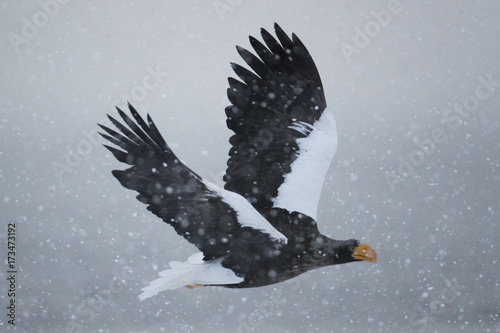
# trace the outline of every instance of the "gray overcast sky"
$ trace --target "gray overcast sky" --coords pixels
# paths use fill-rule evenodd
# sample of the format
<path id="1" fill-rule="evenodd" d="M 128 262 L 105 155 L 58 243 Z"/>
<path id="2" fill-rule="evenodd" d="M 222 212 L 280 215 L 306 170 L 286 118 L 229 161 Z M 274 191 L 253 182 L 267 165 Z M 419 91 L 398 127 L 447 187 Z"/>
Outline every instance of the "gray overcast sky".
<path id="1" fill-rule="evenodd" d="M 0 78 L 0 238 L 5 240 L 8 224 L 16 222 L 17 276 L 17 330 L 39 332 L 236 332 L 457 332 L 500 332 L 500 279 L 498 273 L 500 151 L 499 147 L 500 97 L 500 4 L 496 1 L 228 1 L 124 1 L 120 2 L 43 0 L 0 2 Z M 339 149 L 329 172 L 320 204 L 319 227 L 324 234 L 337 239 L 356 238 L 371 244 L 378 252 L 378 264 L 363 263 L 324 268 L 279 285 L 243 290 L 208 288 L 169 291 L 139 304 L 138 291 L 172 260 L 184 260 L 197 250 L 154 216 L 111 176 L 110 170 L 123 167 L 100 145 L 96 124 L 130 100 L 142 114 L 150 113 L 169 144 L 188 166 L 207 179 L 221 185 L 231 133 L 225 126 L 227 77 L 233 75 L 228 62 L 243 63 L 233 46 L 237 44 L 250 49 L 248 34 L 258 37 L 261 26 L 272 32 L 275 21 L 288 33 L 295 32 L 311 52 L 322 77 L 328 104 L 336 117 L 339 134 Z M 10 300 L 7 291 L 7 248 L 3 244 L 0 301 L 4 310 Z M 0 317 L 1 329 L 14 330 L 4 313 Z"/>

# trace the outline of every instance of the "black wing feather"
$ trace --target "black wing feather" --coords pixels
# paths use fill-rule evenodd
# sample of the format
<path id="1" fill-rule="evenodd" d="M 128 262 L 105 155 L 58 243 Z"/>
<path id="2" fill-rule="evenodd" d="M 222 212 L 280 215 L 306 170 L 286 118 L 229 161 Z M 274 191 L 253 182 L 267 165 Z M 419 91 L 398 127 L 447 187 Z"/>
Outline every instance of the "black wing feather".
<path id="1" fill-rule="evenodd" d="M 243 82 L 229 77 L 228 98 L 232 104 L 226 108 L 227 127 L 235 133 L 230 139 L 231 147 L 225 177 L 225 188 L 238 193 L 245 197 L 258 211 L 265 215 L 273 205 L 273 200 L 278 194 L 278 188 L 283 183 L 285 175 L 291 171 L 291 164 L 297 158 L 299 151 L 297 140 L 308 135 L 293 128 L 294 123 L 301 122 L 312 125 L 320 118 L 326 106 L 321 80 L 311 56 L 303 44 L 294 34 L 289 38 L 279 26 L 274 24 L 278 41 L 264 29 L 260 29 L 265 45 L 250 35 L 250 42 L 256 53 L 257 57 L 241 47 L 237 47 L 238 52 L 254 72 L 232 63 L 233 70 Z"/>
<path id="2" fill-rule="evenodd" d="M 104 145 L 119 161 L 132 166 L 125 170 L 113 170 L 112 173 L 124 187 L 139 192 L 137 199 L 148 206 L 147 209 L 167 223 L 173 226 L 177 233 L 185 238 L 203 252 L 207 260 L 231 254 L 235 249 L 249 253 L 261 253 L 263 245 L 273 249 L 278 245 L 266 234 L 249 227 L 242 227 L 238 220 L 237 212 L 218 195 L 204 184 L 202 178 L 187 167 L 180 161 L 166 143 L 148 114 L 146 123 L 133 107 L 128 105 L 134 120 L 118 109 L 119 114 L 128 128 L 112 117 L 108 117 L 120 132 L 117 132 L 105 126 L 99 125 L 107 134 L 100 133 L 103 137 L 119 147 L 120 149 Z"/>

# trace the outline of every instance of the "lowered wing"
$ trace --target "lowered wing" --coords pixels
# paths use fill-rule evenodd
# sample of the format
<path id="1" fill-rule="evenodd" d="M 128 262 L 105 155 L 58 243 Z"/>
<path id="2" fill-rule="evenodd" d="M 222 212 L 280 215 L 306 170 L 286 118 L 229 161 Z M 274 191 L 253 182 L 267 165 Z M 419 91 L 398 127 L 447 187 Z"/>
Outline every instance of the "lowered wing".
<path id="1" fill-rule="evenodd" d="M 182 236 L 204 253 L 205 260 L 214 259 L 231 253 L 234 248 L 252 253 L 263 246 L 276 250 L 288 240 L 270 224 L 240 195 L 225 190 L 205 181 L 182 163 L 168 146 L 150 117 L 145 122 L 129 103 L 129 108 L 134 121 L 118 108 L 119 114 L 126 126 L 113 118 L 109 118 L 118 131 L 99 125 L 106 133 L 99 133 L 107 140 L 119 148 L 104 145 L 118 160 L 131 166 L 124 170 L 113 170 L 113 174 L 124 187 L 139 192 L 137 199 L 147 205 L 147 209 L 175 228 L 177 233 Z"/>

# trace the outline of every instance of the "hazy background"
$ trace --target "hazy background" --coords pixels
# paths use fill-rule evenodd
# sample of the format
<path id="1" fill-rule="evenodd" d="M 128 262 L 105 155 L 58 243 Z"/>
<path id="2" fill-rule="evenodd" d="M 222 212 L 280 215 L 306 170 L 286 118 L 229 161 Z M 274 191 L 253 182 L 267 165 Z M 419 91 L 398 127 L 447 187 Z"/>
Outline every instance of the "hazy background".
<path id="1" fill-rule="evenodd" d="M 120 1 L 37 1 L 0 1 L 0 83 L 0 219 L 1 255 L 0 330 L 13 330 L 7 323 L 6 242 L 7 223 L 17 223 L 17 330 L 39 332 L 355 332 L 500 332 L 500 189 L 500 20 L 499 1 L 402 1 L 398 7 L 390 1 Z M 107 112 L 115 116 L 114 105 L 124 106 L 128 98 L 143 115 L 150 113 L 166 139 L 182 160 L 206 179 L 222 184 L 231 133 L 225 126 L 227 76 L 232 75 L 229 61 L 243 63 L 233 45 L 249 47 L 248 34 L 258 37 L 261 26 L 271 31 L 277 21 L 287 33 L 295 32 L 311 51 L 322 78 L 328 103 L 337 118 L 340 143 L 320 201 L 319 226 L 323 233 L 336 239 L 357 238 L 372 245 L 378 252 L 378 264 L 361 263 L 318 269 L 286 283 L 254 289 L 228 290 L 219 288 L 183 289 L 167 292 L 143 302 L 137 302 L 138 291 L 172 260 L 184 260 L 197 250 L 152 214 L 112 177 L 110 170 L 123 167 L 101 145 L 95 133 Z M 398 13 L 383 16 L 389 6 Z M 360 37 L 365 28 L 371 36 Z"/>

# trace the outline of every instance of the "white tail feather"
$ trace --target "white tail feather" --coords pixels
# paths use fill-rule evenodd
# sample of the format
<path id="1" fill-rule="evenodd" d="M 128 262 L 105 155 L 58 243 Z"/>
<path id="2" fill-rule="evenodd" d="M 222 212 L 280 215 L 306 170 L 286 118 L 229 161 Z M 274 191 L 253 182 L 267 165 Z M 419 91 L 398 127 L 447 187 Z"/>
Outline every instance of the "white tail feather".
<path id="1" fill-rule="evenodd" d="M 142 301 L 155 295 L 162 291 L 175 289 L 183 286 L 199 284 L 201 285 L 210 284 L 236 284 L 242 282 L 243 278 L 237 276 L 232 270 L 225 268 L 221 265 L 223 258 L 207 261 L 203 261 L 203 253 L 200 252 L 189 257 L 186 262 L 181 262 L 173 261 L 169 263 L 171 269 L 165 270 L 159 273 L 160 278 L 151 281 L 148 286 L 141 289 L 143 291 L 138 297 Z"/>

